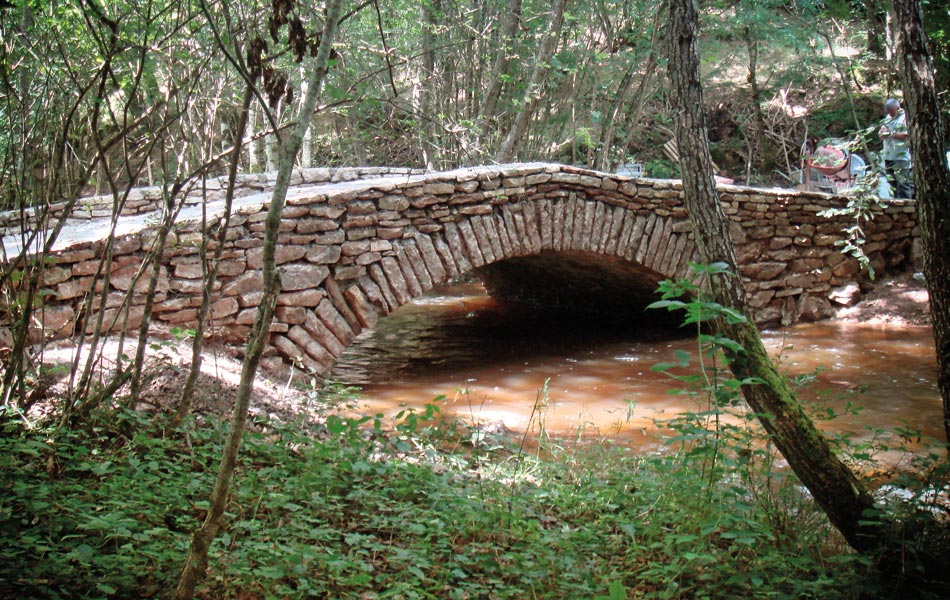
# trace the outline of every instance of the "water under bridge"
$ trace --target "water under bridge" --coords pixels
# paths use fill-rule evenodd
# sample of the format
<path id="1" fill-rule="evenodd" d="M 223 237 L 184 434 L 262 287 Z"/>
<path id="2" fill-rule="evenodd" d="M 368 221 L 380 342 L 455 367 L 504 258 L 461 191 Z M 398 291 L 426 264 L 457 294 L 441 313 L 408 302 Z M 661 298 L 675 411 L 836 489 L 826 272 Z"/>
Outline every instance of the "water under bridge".
<path id="1" fill-rule="evenodd" d="M 660 280 L 689 276 L 688 264 L 698 260 L 678 181 L 637 179 L 561 165 L 536 163 L 480 167 L 433 173 L 391 168 L 297 169 L 281 223 L 277 255 L 282 285 L 269 343 L 282 358 L 325 374 L 350 342 L 377 320 L 438 285 L 474 271 L 491 293 L 510 300 L 556 306 L 576 315 L 587 312 L 640 313 Z M 867 277 L 855 259 L 843 253 L 838 243 L 853 218 L 818 216 L 821 211 L 846 204 L 844 198 L 789 190 L 719 186 L 738 260 L 755 318 L 762 325 L 827 318 L 841 289 Z M 139 327 L 143 316 L 159 213 L 161 189 L 131 189 L 116 211 L 112 196 L 85 199 L 73 208 L 43 268 L 44 305 L 37 313 L 38 335 L 67 336 L 99 326 L 104 330 Z M 242 176 L 227 230 L 210 313 L 214 335 L 229 341 L 246 341 L 262 294 L 262 237 L 274 174 Z M 203 230 L 218 231 L 223 210 L 223 181 L 216 178 L 189 192 L 161 254 L 152 322 L 187 328 L 194 324 L 204 287 Z M 909 262 L 916 220 L 914 201 L 892 201 L 864 225 L 865 251 L 878 273 L 905 266 Z M 0 215 L 6 257 L 17 257 L 35 231 L 34 245 L 42 244 L 45 232 L 29 211 Z"/>

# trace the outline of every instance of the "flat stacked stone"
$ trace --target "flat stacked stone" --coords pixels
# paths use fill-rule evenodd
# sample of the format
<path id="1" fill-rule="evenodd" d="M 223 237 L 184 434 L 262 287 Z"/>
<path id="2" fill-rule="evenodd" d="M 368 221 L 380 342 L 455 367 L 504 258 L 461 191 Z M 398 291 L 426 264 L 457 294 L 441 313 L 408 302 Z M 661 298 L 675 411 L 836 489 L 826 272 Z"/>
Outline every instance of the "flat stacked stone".
<path id="1" fill-rule="evenodd" d="M 280 226 L 276 261 L 280 270 L 281 288 L 270 343 L 281 357 L 323 374 L 353 338 L 380 318 L 432 288 L 464 273 L 505 260 L 561 251 L 625 259 L 654 279 L 687 276 L 697 254 L 678 182 L 629 178 L 553 164 L 516 164 L 424 174 L 406 169 L 297 169 Z M 758 323 L 785 323 L 828 316 L 845 288 L 864 278 L 856 259 L 839 252 L 846 218 L 819 217 L 818 212 L 842 205 L 845 200 L 821 194 L 722 186 L 722 200 L 740 261 L 740 271 Z M 106 247 L 103 234 L 57 248 L 41 279 L 49 294 L 38 316 L 46 334 L 60 336 L 94 328 L 115 330 L 140 324 L 151 269 L 144 260 L 155 240 L 154 220 L 139 216 L 138 225 Z M 224 235 L 222 259 L 212 291 L 211 332 L 230 341 L 246 341 L 262 296 L 262 245 L 272 174 L 241 176 L 242 195 Z M 175 225 L 161 259 L 153 321 L 186 328 L 194 324 L 208 266 L 202 258 L 202 242 L 209 257 L 217 242 L 205 239 L 200 218 L 189 216 Z M 909 261 L 916 223 L 913 201 L 893 201 L 865 225 L 867 255 L 878 272 L 904 265 Z M 220 178 L 188 193 L 188 202 L 202 203 L 212 194 L 224 194 Z M 140 190 L 127 196 L 131 211 L 154 205 L 156 190 Z M 215 240 L 220 222 L 210 204 L 208 219 Z M 102 200 L 79 203 L 82 211 L 96 212 Z M 111 272 L 102 272 L 102 258 L 112 255 Z"/>

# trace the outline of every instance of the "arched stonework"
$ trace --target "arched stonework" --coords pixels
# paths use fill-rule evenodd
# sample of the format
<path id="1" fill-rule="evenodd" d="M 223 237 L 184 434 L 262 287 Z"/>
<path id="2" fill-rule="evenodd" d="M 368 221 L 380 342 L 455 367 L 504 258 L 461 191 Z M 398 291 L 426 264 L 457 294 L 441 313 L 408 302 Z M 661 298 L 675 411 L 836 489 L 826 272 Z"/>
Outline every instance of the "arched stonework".
<path id="1" fill-rule="evenodd" d="M 358 333 L 434 286 L 473 270 L 514 259 L 558 252 L 602 256 L 605 263 L 623 260 L 655 278 L 686 276 L 689 262 L 697 260 L 678 182 L 629 178 L 559 165 L 525 164 L 465 169 L 443 173 L 411 174 L 293 188 L 287 199 L 277 253 L 282 285 L 270 341 L 279 354 L 323 374 Z M 757 321 L 765 323 L 821 318 L 830 312 L 829 293 L 862 276 L 855 260 L 840 253 L 835 245 L 847 220 L 818 217 L 817 212 L 844 203 L 840 198 L 785 190 L 763 190 L 726 186 L 720 189 L 734 242 Z M 43 283 L 54 293 L 39 314 L 49 334 L 70 335 L 79 327 L 92 327 L 99 312 L 114 329 L 128 310 L 127 327 L 137 327 L 141 320 L 145 280 L 134 280 L 153 237 L 148 215 L 127 217 L 122 223 L 128 232 L 115 241 L 108 291 L 89 305 L 84 299 L 102 282 L 95 277 L 103 251 L 104 232 L 97 236 L 89 224 L 72 238 L 67 231 L 55 251 L 55 264 L 46 269 Z M 246 340 L 261 294 L 261 249 L 268 194 L 239 197 L 229 226 L 212 309 L 215 331 L 229 340 Z M 200 300 L 203 268 L 196 243 L 201 237 L 197 208 L 183 214 L 163 254 L 153 320 L 185 327 L 193 322 Z M 890 205 L 866 227 L 866 250 L 878 272 L 907 262 L 912 239 L 915 207 L 907 201 Z M 15 253 L 15 241 L 3 239 L 9 255 Z M 206 208 L 212 216 L 219 209 L 213 201 Z"/>
<path id="2" fill-rule="evenodd" d="M 441 229 L 430 234 L 415 232 L 411 237 L 394 241 L 389 255 L 369 264 L 366 273 L 355 280 L 344 284 L 343 297 L 359 324 L 350 328 L 347 337 L 329 341 L 335 349 L 316 359 L 326 368 L 362 329 L 373 327 L 377 319 L 388 314 L 440 284 L 481 267 L 509 259 L 536 255 L 545 251 L 590 252 L 636 262 L 660 274 L 660 278 L 686 276 L 688 262 L 696 260 L 695 249 L 689 238 L 684 216 L 640 215 L 624 206 L 611 206 L 601 201 L 584 199 L 573 193 L 561 198 L 508 198 L 464 219 L 446 222 Z M 308 343 L 302 331 L 292 331 L 294 341 L 304 352 Z M 277 342 L 285 354 L 292 351 L 288 342 Z"/>
<path id="3" fill-rule="evenodd" d="M 589 252 L 635 262 L 666 277 L 685 276 L 688 262 L 696 260 L 683 208 L 662 198 L 639 202 L 632 184 L 620 193 L 620 182 L 604 191 L 603 178 L 545 165 L 530 165 L 444 174 L 443 182 L 399 186 L 406 194 L 400 203 L 391 190 L 371 206 L 355 199 L 346 203 L 347 211 L 339 216 L 344 228 L 356 229 L 361 239 L 363 227 L 400 228 L 393 239 L 362 242 L 349 236 L 341 245 L 341 256 L 358 256 L 356 262 L 342 260 L 331 266 L 321 289 L 327 296 L 314 313 L 296 314 L 287 322 L 288 312 L 281 313 L 287 332 L 273 332 L 272 343 L 283 355 L 319 372 L 326 372 L 354 337 L 388 314 L 440 284 L 484 266 L 517 257 L 533 256 L 546 251 Z M 395 221 L 378 209 L 393 202 L 409 217 Z"/>

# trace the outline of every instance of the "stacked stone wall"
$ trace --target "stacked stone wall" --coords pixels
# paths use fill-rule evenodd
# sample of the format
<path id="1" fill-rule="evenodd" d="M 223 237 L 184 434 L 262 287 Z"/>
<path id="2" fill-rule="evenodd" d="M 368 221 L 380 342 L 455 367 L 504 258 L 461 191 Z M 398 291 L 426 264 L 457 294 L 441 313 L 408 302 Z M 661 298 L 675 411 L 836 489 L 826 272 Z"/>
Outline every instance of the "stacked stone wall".
<path id="1" fill-rule="evenodd" d="M 82 198 L 75 203 L 66 219 L 67 226 L 110 218 L 117 211 L 120 216 L 143 215 L 161 210 L 163 202 L 163 190 L 159 187 L 143 187 L 127 190 L 117 196 L 104 194 Z M 417 175 L 425 172 L 418 169 L 390 167 L 352 167 L 348 168 L 295 168 L 290 185 L 311 185 L 365 180 L 402 175 Z M 68 206 L 66 201 L 51 204 L 48 210 L 29 208 L 24 211 L 0 211 L 0 236 L 17 235 L 25 229 L 34 229 L 43 221 L 47 224 L 54 223 L 62 217 Z M 227 176 L 219 176 L 196 182 L 187 188 L 179 200 L 186 206 L 195 206 L 224 199 L 227 183 Z M 276 172 L 266 172 L 259 174 L 238 174 L 235 183 L 235 197 L 242 197 L 267 191 L 273 188 L 276 178 Z"/>
<path id="2" fill-rule="evenodd" d="M 530 163 L 293 188 L 281 221 L 277 255 L 282 287 L 271 331 L 271 352 L 320 373 L 326 372 L 353 337 L 385 315 L 437 285 L 476 268 L 510 258 L 562 251 L 620 257 L 662 277 L 684 277 L 697 257 L 678 182 L 627 178 L 558 165 Z M 828 317 L 835 290 L 864 277 L 855 258 L 842 255 L 837 244 L 848 219 L 819 217 L 819 211 L 843 205 L 844 199 L 820 194 L 726 186 L 720 189 L 750 300 L 759 323 L 790 322 Z M 118 238 L 112 246 L 113 263 L 108 274 L 102 272 L 103 240 L 88 240 L 58 249 L 44 275 L 49 304 L 39 313 L 49 335 L 71 335 L 81 328 L 113 330 L 139 326 L 148 284 L 143 259 L 156 234 L 145 224 L 140 230 Z M 262 295 L 261 259 L 268 195 L 244 197 L 228 228 L 211 310 L 213 335 L 232 341 L 246 340 Z M 204 267 L 198 250 L 203 235 L 198 220 L 178 223 L 162 255 L 153 321 L 185 328 L 192 326 L 201 301 Z M 867 253 L 879 273 L 907 263 L 916 219 L 912 201 L 890 203 L 865 228 Z"/>

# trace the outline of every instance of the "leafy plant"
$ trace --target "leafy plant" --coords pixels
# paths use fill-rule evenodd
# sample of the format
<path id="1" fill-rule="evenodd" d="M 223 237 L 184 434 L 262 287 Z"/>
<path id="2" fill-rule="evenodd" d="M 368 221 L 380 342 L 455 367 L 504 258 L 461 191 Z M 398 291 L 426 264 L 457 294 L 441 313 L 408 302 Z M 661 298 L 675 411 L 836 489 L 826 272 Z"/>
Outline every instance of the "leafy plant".
<path id="1" fill-rule="evenodd" d="M 644 457 L 605 442 L 547 454 L 513 453 L 508 446 L 471 446 L 465 426 L 442 419 L 435 408 L 404 415 L 391 426 L 337 413 L 322 426 L 259 420 L 245 438 L 246 451 L 228 507 L 229 530 L 211 548 L 210 576 L 198 593 L 206 597 L 287 597 L 520 598 L 637 597 L 676 598 L 791 597 L 843 597 L 856 564 L 851 559 L 831 561 L 815 552 L 825 534 L 814 513 L 785 480 L 764 489 L 727 473 L 723 458 L 716 485 L 709 487 L 708 455 L 684 450 Z M 9 425 L 0 438 L 0 482 L 8 492 L 0 503 L 0 597 L 34 598 L 151 597 L 168 588 L 187 545 L 187 535 L 208 508 L 202 492 L 211 481 L 226 423 L 212 419 L 190 432 L 163 430 L 159 420 L 122 411 L 96 414 L 90 428 L 61 435 L 53 444 L 42 430 Z M 766 492 L 773 503 L 771 511 L 762 508 Z"/>
<path id="2" fill-rule="evenodd" d="M 677 350 L 674 362 L 660 363 L 653 368 L 667 374 L 684 387 L 674 391 L 696 400 L 695 410 L 657 424 L 675 431 L 670 439 L 692 468 L 698 468 L 705 487 L 703 495 L 707 503 L 720 504 L 727 509 L 702 521 L 699 535 L 742 552 L 744 548 L 760 547 L 783 540 L 793 528 L 805 524 L 818 530 L 826 529 L 828 538 L 834 538 L 824 516 L 803 492 L 797 479 L 781 465 L 767 435 L 760 429 L 758 419 L 741 403 L 740 388 L 760 383 L 753 380 L 736 380 L 727 368 L 726 355 L 741 355 L 745 350 L 735 347 L 735 342 L 705 331 L 705 325 L 713 318 L 728 320 L 744 318 L 714 303 L 701 284 L 711 275 L 724 273 L 725 265 L 692 265 L 700 285 L 687 281 L 663 282 L 659 288 L 664 298 L 651 306 L 684 312 L 684 323 L 697 326 L 698 364 L 693 368 L 689 353 Z M 894 479 L 889 494 L 904 502 L 898 510 L 882 507 L 861 515 L 870 521 L 884 514 L 896 515 L 901 528 L 892 542 L 907 559 L 914 595 L 933 598 L 927 583 L 912 580 L 923 572 L 926 555 L 932 551 L 924 545 L 944 535 L 922 533 L 932 529 L 934 515 L 921 507 L 945 492 L 946 472 L 935 480 L 902 474 Z M 835 450 L 864 472 L 882 476 L 880 454 L 899 451 L 918 460 L 931 460 L 908 451 L 908 441 L 920 439 L 920 433 L 904 426 L 891 431 L 877 430 L 859 440 L 846 433 L 831 439 Z M 762 574 L 751 570 L 720 580 L 724 585 L 750 583 L 757 586 L 766 580 Z M 867 568 L 874 561 L 870 558 L 850 557 L 853 564 Z M 944 471 L 931 462 L 929 467 L 917 467 L 914 472 L 935 473 Z M 810 374 L 795 379 L 795 385 L 806 385 L 815 378 Z M 844 412 L 857 412 L 861 408 L 849 401 Z M 823 419 L 839 416 L 827 407 Z M 945 513 L 947 503 L 945 498 L 938 512 Z M 886 588 L 892 583 L 878 582 Z"/>
<path id="3" fill-rule="evenodd" d="M 875 160 L 871 162 L 864 173 L 857 176 L 846 197 L 847 201 L 846 206 L 829 208 L 817 213 L 821 217 L 836 217 L 843 216 L 850 217 L 854 223 L 845 227 L 842 232 L 847 237 L 834 242 L 843 254 L 855 258 L 863 269 L 867 270 L 869 277 L 873 280 L 876 275 L 869 258 L 864 251 L 866 236 L 864 229 L 867 223 L 873 220 L 875 211 L 879 211 L 886 207 L 886 201 L 879 197 L 879 183 L 882 175 Z M 843 148 L 848 151 L 853 151 L 867 147 L 867 142 L 874 128 L 868 128 L 859 132 L 844 143 Z"/>

